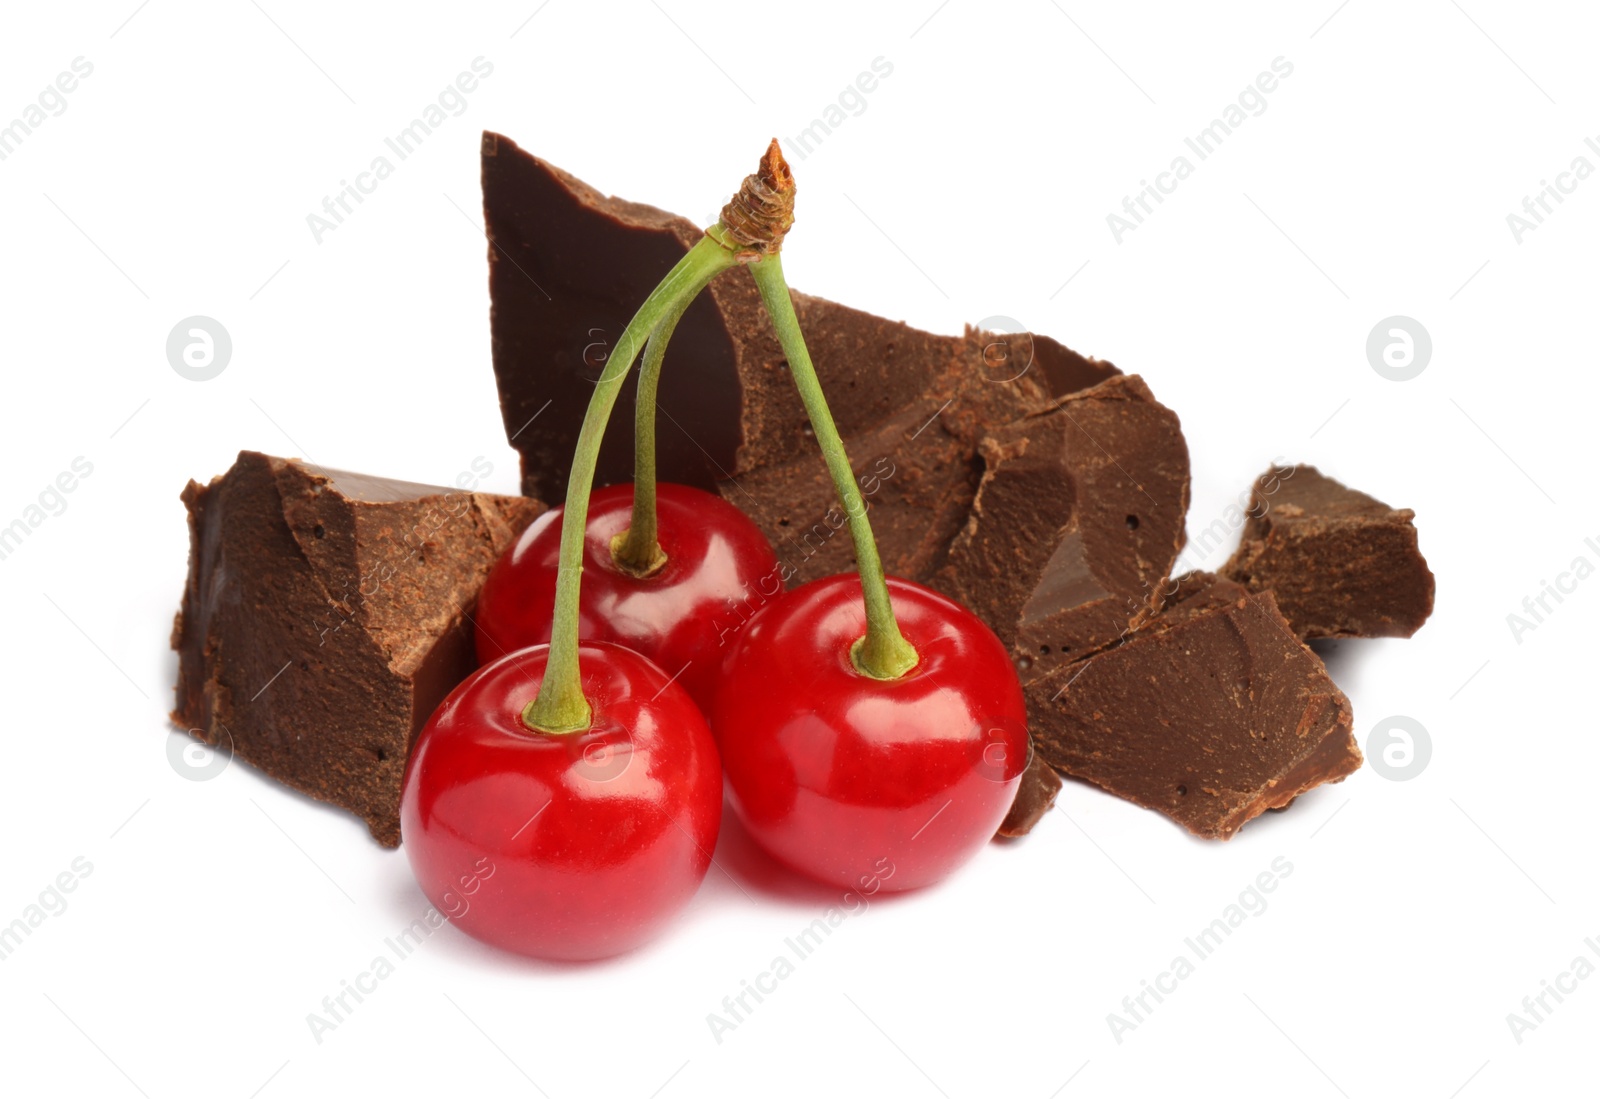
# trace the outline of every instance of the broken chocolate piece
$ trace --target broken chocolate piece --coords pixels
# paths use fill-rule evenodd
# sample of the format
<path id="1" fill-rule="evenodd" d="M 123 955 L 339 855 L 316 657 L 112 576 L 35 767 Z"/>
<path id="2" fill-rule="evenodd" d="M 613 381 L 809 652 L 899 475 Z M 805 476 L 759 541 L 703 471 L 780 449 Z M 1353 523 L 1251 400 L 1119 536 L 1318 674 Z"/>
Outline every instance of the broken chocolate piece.
<path id="1" fill-rule="evenodd" d="M 1052 807 L 1062 786 L 1062 780 L 1037 751 L 1033 751 L 1028 766 L 1024 772 L 1012 806 L 996 833 L 998 837 L 1015 838 L 1027 834 Z"/>
<path id="2" fill-rule="evenodd" d="M 1057 401 L 1049 409 L 995 430 L 980 444 L 984 470 L 966 525 L 955 539 L 938 579 L 939 586 L 988 621 L 1013 650 L 1025 683 L 1118 641 L 1138 613 L 1159 603 L 1166 576 L 1183 545 L 1189 482 L 1188 452 L 1175 414 L 1157 402 L 1139 376 L 1117 376 Z"/>
<path id="3" fill-rule="evenodd" d="M 181 495 L 189 511 L 191 550 L 188 579 L 171 640 L 180 660 L 174 721 L 197 738 L 226 749 L 293 788 L 362 816 L 377 841 L 392 847 L 400 841 L 398 811 L 403 772 L 414 737 L 436 706 L 475 666 L 470 614 L 489 567 L 544 506 L 534 499 L 468 492 L 334 471 L 245 451 L 228 473 L 204 486 L 192 481 Z"/>
<path id="4" fill-rule="evenodd" d="M 1432 613 L 1436 580 L 1420 552 L 1411 509 L 1393 509 L 1306 466 L 1270 470 L 1255 482 L 1250 513 L 1238 549 L 1222 573 L 1253 591 L 1272 590 L 1282 612 L 1300 637 L 1410 637 Z"/>
<path id="5" fill-rule="evenodd" d="M 1251 594 L 1227 603 L 1179 603 L 1174 620 L 1134 632 L 1125 641 L 1026 686 L 1034 748 L 1055 768 L 1166 815 L 1199 837 L 1226 839 L 1259 813 L 1283 806 L 1317 784 L 1340 781 L 1359 767 L 1363 759 L 1351 734 L 1351 707 L 1316 657 L 1296 636 L 1269 593 Z"/>
<path id="6" fill-rule="evenodd" d="M 651 207 L 607 198 L 571 176 L 523 152 L 511 140 L 486 131 L 481 146 L 482 181 L 488 248 L 492 352 L 506 434 L 522 457 L 523 492 L 546 499 L 563 499 L 577 432 L 609 351 L 652 288 L 702 234 L 697 226 Z M 753 282 L 747 278 L 723 278 L 689 307 L 675 331 L 659 387 L 658 469 L 661 478 L 712 490 L 717 478 L 733 468 L 741 440 L 740 373 L 735 346 L 713 294 L 726 295 L 733 314 L 755 318 L 761 306 Z M 597 486 L 631 479 L 634 387 L 627 385 L 622 401 L 630 411 L 613 413 L 598 463 Z M 769 388 L 788 388 L 788 378 L 775 371 Z M 767 359 L 779 359 L 774 338 Z"/>

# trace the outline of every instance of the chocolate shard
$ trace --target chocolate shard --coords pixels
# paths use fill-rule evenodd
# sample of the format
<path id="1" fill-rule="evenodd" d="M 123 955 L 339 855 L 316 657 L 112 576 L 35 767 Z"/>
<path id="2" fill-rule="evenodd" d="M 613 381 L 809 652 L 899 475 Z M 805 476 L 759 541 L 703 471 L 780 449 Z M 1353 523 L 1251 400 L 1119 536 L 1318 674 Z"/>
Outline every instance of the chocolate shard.
<path id="1" fill-rule="evenodd" d="M 1060 400 L 1044 411 L 997 429 L 983 439 L 980 449 L 984 469 L 969 518 L 952 545 L 939 577 L 940 586 L 992 624 L 1012 648 L 1025 683 L 1114 643 L 1126 633 L 1130 620 L 1159 600 L 1165 579 L 1183 545 L 1189 486 L 1188 452 L 1176 415 L 1159 403 L 1137 375 L 1114 377 Z"/>
<path id="2" fill-rule="evenodd" d="M 1054 804 L 1063 784 L 1061 778 L 1035 750 L 1024 773 L 1012 806 L 997 832 L 997 837 L 1016 838 L 1029 833 Z"/>
<path id="3" fill-rule="evenodd" d="M 1207 584 L 1203 577 L 1193 580 L 1193 598 L 1175 603 L 1169 620 L 1159 616 L 1116 646 L 1029 684 L 1025 690 L 1035 748 L 1053 767 L 1169 817 L 1199 837 L 1226 839 L 1261 812 L 1284 806 L 1313 786 L 1341 780 L 1359 767 L 1363 759 L 1353 737 L 1350 704 L 1278 610 L 1270 591 L 1225 601 L 1226 589 Z"/>
<path id="4" fill-rule="evenodd" d="M 190 571 L 171 640 L 180 657 L 173 721 L 207 743 L 221 746 L 291 787 L 362 816 L 376 840 L 389 847 L 400 843 L 398 809 L 405 761 L 418 730 L 446 694 L 475 668 L 470 614 L 489 567 L 545 505 L 534 499 L 467 492 L 311 467 L 245 450 L 227 473 L 204 486 L 191 481 L 183 492 L 191 534 Z"/>
<path id="5" fill-rule="evenodd" d="M 700 226 L 652 207 L 608 197 L 493 133 L 484 133 L 482 177 L 489 248 L 493 358 L 507 436 L 522 456 L 524 491 L 552 500 L 563 495 L 576 433 L 608 350 L 658 279 L 703 235 Z M 891 572 L 925 581 L 936 572 L 977 488 L 977 443 L 986 430 L 1048 408 L 1053 399 L 1119 374 L 1114 365 L 1081 356 L 1043 335 L 967 332 L 943 337 L 797 292 L 794 302 L 818 374 L 859 474 L 887 486 L 869 500 L 884 559 Z M 664 479 L 716 490 L 755 517 L 787 564 L 792 584 L 852 566 L 849 537 L 823 536 L 829 522 L 844 525 L 800 401 L 752 279 L 737 270 L 715 280 L 684 315 L 668 352 L 659 389 L 658 470 Z M 625 481 L 632 477 L 631 407 L 613 414 L 597 471 L 597 484 Z"/>
<path id="6" fill-rule="evenodd" d="M 1435 579 L 1419 549 L 1413 510 L 1392 508 L 1309 467 L 1272 468 L 1255 481 L 1249 515 L 1239 548 L 1222 572 L 1252 591 L 1273 591 L 1282 612 L 1300 637 L 1409 637 L 1426 622 L 1434 607 Z"/>
<path id="7" fill-rule="evenodd" d="M 486 131 L 481 142 L 481 171 L 488 246 L 492 352 L 506 434 L 521 455 L 523 491 L 544 499 L 563 500 L 578 428 L 609 351 L 646 295 L 702 234 L 692 223 L 654 208 L 606 197 L 568 174 L 523 152 L 511 140 Z M 662 478 L 713 490 L 717 478 L 734 469 L 742 440 L 741 384 L 763 385 L 757 368 L 738 361 L 739 349 L 727 325 L 745 321 L 753 331 L 761 306 L 751 278 L 723 278 L 688 309 L 676 329 L 659 390 L 658 468 Z M 608 426 L 597 473 L 597 485 L 632 479 L 631 385 Z M 789 383 L 775 371 L 765 386 L 775 391 Z M 767 358 L 778 359 L 774 338 Z"/>

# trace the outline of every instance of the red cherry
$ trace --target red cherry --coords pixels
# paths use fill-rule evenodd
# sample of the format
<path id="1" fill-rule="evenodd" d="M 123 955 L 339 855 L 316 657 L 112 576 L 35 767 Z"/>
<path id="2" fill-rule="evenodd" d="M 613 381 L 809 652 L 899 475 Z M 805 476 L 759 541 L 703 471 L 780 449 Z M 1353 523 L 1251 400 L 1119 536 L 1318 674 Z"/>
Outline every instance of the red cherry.
<path id="1" fill-rule="evenodd" d="M 642 580 L 620 569 L 613 560 L 610 542 L 630 525 L 634 486 L 625 483 L 600 489 L 591 495 L 586 531 L 580 609 L 580 638 L 615 642 L 649 658 L 668 671 L 703 708 L 716 681 L 722 649 L 740 629 L 754 607 L 782 592 L 783 582 L 776 556 L 760 529 L 737 507 L 714 495 L 679 484 L 657 484 L 658 543 L 668 559 L 662 568 Z M 550 642 L 563 507 L 555 507 L 538 518 L 492 569 L 481 592 L 476 617 L 476 646 L 480 664 L 517 649 Z"/>
<path id="2" fill-rule="evenodd" d="M 1012 803 L 1029 751 L 1023 695 L 1007 652 L 987 625 L 949 598 L 908 580 L 888 578 L 891 603 L 902 632 L 920 656 L 916 668 L 896 680 L 874 680 L 855 669 L 849 649 L 867 628 L 860 578 L 853 574 L 828 577 L 802 586 L 757 610 L 730 649 L 708 716 L 719 745 L 734 809 L 759 845 L 782 862 L 827 883 L 853 888 L 911 889 L 943 879 L 991 839 Z"/>
<path id="3" fill-rule="evenodd" d="M 637 654 L 608 643 L 584 643 L 580 648 L 581 685 L 593 711 L 588 731 L 557 735 L 529 730 L 520 715 L 544 678 L 549 646 L 524 649 L 481 668 L 454 690 L 422 729 L 406 770 L 401 810 L 402 836 L 414 874 L 428 898 L 462 930 L 497 947 L 541 958 L 582 961 L 622 953 L 654 937 L 691 898 L 707 871 L 720 824 L 722 791 L 718 754 L 703 717 L 690 698 L 658 667 Z"/>

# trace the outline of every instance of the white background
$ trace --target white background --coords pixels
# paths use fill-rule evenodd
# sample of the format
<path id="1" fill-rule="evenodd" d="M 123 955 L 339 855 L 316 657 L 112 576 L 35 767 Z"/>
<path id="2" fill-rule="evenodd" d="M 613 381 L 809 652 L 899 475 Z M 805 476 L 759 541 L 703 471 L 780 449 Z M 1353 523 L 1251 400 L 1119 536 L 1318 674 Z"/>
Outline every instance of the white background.
<path id="1" fill-rule="evenodd" d="M 1587 179 L 1519 244 L 1505 217 L 1600 138 L 1593 8 L 1480 0 L 1269 4 L 694 4 L 686 0 L 348 8 L 286 0 L 92 5 L 8 5 L 0 48 L 0 121 L 16 115 L 80 55 L 94 71 L 0 166 L 0 351 L 6 363 L 0 525 L 15 519 L 79 455 L 94 471 L 0 568 L 7 722 L 0 780 L 0 923 L 10 922 L 80 855 L 93 871 L 0 968 L 0 1087 L 9 1093 L 179 1096 L 410 1094 L 1055 1096 L 1276 1091 L 1306 1096 L 1591 1094 L 1600 979 L 1586 980 L 1518 1043 L 1506 1019 L 1600 937 L 1594 875 L 1596 578 L 1585 581 L 1518 643 L 1506 618 L 1600 539 L 1593 483 L 1597 178 Z M 1412 507 L 1439 586 L 1437 613 L 1414 640 L 1345 643 L 1332 659 L 1362 740 L 1389 714 L 1414 717 L 1432 734 L 1432 762 L 1407 783 L 1364 769 L 1221 844 L 1194 840 L 1163 818 L 1076 784 L 1026 842 L 990 848 L 950 882 L 852 916 L 735 1030 L 714 1040 L 706 1019 L 837 897 L 771 873 L 729 833 L 699 896 L 669 936 L 622 961 L 562 969 L 516 960 L 442 929 L 319 1044 L 306 1020 L 426 908 L 402 854 L 375 847 L 361 824 L 234 765 L 212 782 L 188 782 L 169 764 L 170 628 L 186 565 L 182 484 L 222 472 L 243 447 L 409 479 L 448 484 L 480 454 L 494 463 L 489 489 L 516 489 L 490 371 L 478 132 L 495 128 L 600 188 L 709 221 L 773 134 L 791 139 L 880 55 L 894 67 L 866 104 L 794 167 L 802 190 L 785 266 L 795 286 L 941 332 L 1004 315 L 1141 374 L 1184 421 L 1195 473 L 1191 534 L 1205 528 L 1273 457 L 1311 463 L 1397 506 Z M 344 224 L 317 244 L 305 219 L 480 55 L 494 73 Z M 1117 243 L 1105 219 L 1280 56 L 1294 73 L 1143 225 Z M 1106 1020 L 1280 855 L 1294 870 L 1247 923 L 1119 1044 Z M 218 318 L 233 335 L 234 359 L 214 382 L 180 379 L 163 353 L 168 330 L 193 313 Z M 1415 381 L 1386 381 L 1366 361 L 1368 331 L 1393 313 L 1418 318 L 1433 335 L 1433 361 Z"/>

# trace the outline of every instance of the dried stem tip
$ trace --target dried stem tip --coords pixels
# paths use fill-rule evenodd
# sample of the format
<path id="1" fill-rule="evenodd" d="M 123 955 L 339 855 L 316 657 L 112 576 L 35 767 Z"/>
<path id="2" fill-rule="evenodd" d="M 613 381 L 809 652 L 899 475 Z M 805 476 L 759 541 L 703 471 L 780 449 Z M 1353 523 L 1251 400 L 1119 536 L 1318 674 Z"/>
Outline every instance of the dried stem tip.
<path id="1" fill-rule="evenodd" d="M 758 172 L 745 177 L 738 193 L 723 208 L 720 219 L 728 238 L 742 248 L 755 250 L 765 254 L 774 254 L 780 251 L 784 237 L 794 222 L 795 183 L 789 166 L 781 153 L 778 141 L 774 137 L 762 159 Z"/>

